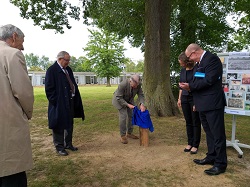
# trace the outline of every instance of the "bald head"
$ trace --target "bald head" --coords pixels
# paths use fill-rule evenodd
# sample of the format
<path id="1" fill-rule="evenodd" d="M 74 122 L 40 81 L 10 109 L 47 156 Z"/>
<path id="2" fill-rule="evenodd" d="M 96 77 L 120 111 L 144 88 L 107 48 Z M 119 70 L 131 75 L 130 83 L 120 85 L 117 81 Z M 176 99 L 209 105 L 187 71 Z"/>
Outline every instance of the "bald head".
<path id="1" fill-rule="evenodd" d="M 192 43 L 187 47 L 186 52 L 187 50 L 190 51 L 195 51 L 201 49 L 201 48 L 198 44 Z"/>
<path id="2" fill-rule="evenodd" d="M 186 55 L 190 61 L 199 62 L 200 60 L 200 58 L 204 50 L 197 44 L 193 43 L 192 43 L 186 48 L 185 53 Z"/>

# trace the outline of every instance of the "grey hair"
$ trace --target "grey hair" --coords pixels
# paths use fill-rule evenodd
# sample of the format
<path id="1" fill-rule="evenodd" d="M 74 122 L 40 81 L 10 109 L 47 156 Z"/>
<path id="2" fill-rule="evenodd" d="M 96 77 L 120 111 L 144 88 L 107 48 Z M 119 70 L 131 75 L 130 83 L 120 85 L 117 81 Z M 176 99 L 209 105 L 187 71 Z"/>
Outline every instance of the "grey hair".
<path id="1" fill-rule="evenodd" d="M 0 40 L 5 41 L 10 38 L 11 38 L 14 33 L 15 33 L 20 37 L 24 38 L 24 33 L 17 27 L 11 24 L 7 24 L 7 25 L 0 26 Z"/>
<path id="2" fill-rule="evenodd" d="M 57 59 L 64 58 L 65 55 L 69 55 L 69 53 L 65 51 L 60 51 L 57 56 Z"/>
<path id="3" fill-rule="evenodd" d="M 130 80 L 136 83 L 136 84 L 140 84 L 140 80 L 141 82 L 140 77 L 138 74 L 135 74 L 131 76 Z"/>

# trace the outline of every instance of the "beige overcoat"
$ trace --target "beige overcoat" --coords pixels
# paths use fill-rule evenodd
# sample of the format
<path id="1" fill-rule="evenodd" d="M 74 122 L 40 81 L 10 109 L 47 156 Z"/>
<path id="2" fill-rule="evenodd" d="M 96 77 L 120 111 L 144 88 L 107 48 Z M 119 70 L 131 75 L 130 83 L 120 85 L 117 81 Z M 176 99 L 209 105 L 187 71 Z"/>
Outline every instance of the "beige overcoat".
<path id="1" fill-rule="evenodd" d="M 33 165 L 32 156 L 30 134 L 28 121 L 32 116 L 34 98 L 32 85 L 28 75 L 24 56 L 20 50 L 10 47 L 4 42 L 0 40 L 0 177 L 11 175 L 17 173 L 31 169 Z"/>

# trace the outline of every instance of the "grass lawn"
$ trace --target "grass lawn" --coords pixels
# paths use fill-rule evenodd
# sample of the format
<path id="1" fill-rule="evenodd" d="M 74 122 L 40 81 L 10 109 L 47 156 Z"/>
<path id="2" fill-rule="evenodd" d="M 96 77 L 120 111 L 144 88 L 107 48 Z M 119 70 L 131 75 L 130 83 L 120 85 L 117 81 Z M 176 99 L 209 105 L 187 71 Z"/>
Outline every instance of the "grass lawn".
<path id="1" fill-rule="evenodd" d="M 80 149 L 76 152 L 70 152 L 69 156 L 65 157 L 58 156 L 55 151 L 52 141 L 51 131 L 48 127 L 47 116 L 47 109 L 48 103 L 44 91 L 44 87 L 34 87 L 35 99 L 33 118 L 30 123 L 34 165 L 33 169 L 27 172 L 29 187 L 104 187 L 136 187 L 153 186 L 157 187 L 174 186 L 244 186 L 249 186 L 250 180 L 250 150 L 246 149 L 242 149 L 244 153 L 243 158 L 238 158 L 238 152 L 231 147 L 227 148 L 228 154 L 228 169 L 226 173 L 218 176 L 207 176 L 203 172 L 206 167 L 193 164 L 192 160 L 195 158 L 201 158 L 205 157 L 206 149 L 206 143 L 204 132 L 202 132 L 202 138 L 200 147 L 197 155 L 192 156 L 183 152 L 183 150 L 186 145 L 185 123 L 183 116 L 167 117 L 151 117 L 156 131 L 150 134 L 150 146 L 146 148 L 139 146 L 138 140 L 129 140 L 129 144 L 124 145 L 119 142 L 118 111 L 111 104 L 112 95 L 118 85 L 107 87 L 103 86 L 85 86 L 79 87 L 85 111 L 86 120 L 82 122 L 81 119 L 75 119 L 73 140 L 73 144 Z M 250 130 L 249 117 L 243 116 L 237 116 L 237 128 L 236 137 L 241 143 L 250 144 Z M 225 114 L 227 139 L 231 139 L 232 115 Z M 138 135 L 138 127 L 135 127 L 134 133 Z"/>

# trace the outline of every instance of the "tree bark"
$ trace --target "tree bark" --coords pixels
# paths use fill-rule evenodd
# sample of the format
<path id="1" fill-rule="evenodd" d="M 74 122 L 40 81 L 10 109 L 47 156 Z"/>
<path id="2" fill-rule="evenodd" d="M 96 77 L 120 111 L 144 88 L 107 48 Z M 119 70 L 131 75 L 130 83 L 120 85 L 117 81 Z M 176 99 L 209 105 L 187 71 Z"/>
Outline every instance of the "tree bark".
<path id="1" fill-rule="evenodd" d="M 147 106 L 151 114 L 157 116 L 171 116 L 178 115 L 179 113 L 176 102 L 171 89 L 170 76 L 170 24 L 171 4 L 170 0 L 146 0 L 145 3 L 145 60 L 143 82 L 143 87 L 145 95 Z"/>
<path id="2" fill-rule="evenodd" d="M 110 81 L 110 77 L 107 77 L 107 86 L 105 87 L 111 87 Z"/>

